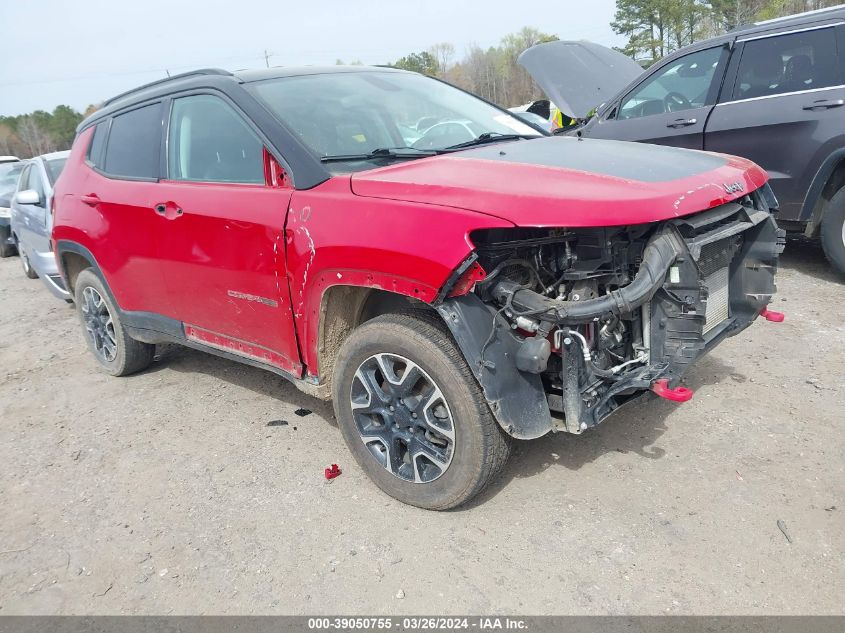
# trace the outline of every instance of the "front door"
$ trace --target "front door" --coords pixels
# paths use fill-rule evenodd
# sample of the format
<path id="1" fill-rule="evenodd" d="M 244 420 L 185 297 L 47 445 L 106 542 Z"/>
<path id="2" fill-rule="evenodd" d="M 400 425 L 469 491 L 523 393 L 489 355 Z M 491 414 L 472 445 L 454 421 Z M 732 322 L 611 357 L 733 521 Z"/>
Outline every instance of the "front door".
<path id="1" fill-rule="evenodd" d="M 724 87 L 721 101 L 714 109 L 706 128 L 705 149 L 742 156 L 760 164 L 769 174 L 771 184 L 779 201 L 782 219 L 798 220 L 811 179 L 831 150 L 824 147 L 842 135 L 845 98 L 843 70 L 838 62 L 835 27 L 829 27 L 756 37 L 741 43 L 740 57 L 735 82 Z"/>
<path id="2" fill-rule="evenodd" d="M 624 97 L 616 107 L 610 109 L 605 118 L 592 125 L 589 132 L 590 137 L 644 142 L 696 149 L 702 149 L 705 125 L 714 103 L 728 55 L 727 46 L 717 46 L 688 54 L 667 63 L 647 77 Z"/>
<path id="3" fill-rule="evenodd" d="M 173 315 L 184 323 L 188 338 L 298 374 L 301 369 L 294 331 L 285 264 L 284 222 L 292 190 L 266 184 L 264 144 L 239 112 L 219 95 L 199 94 L 172 100 L 167 146 L 167 179 L 160 183 L 156 211 L 165 221 L 160 237 L 162 269 L 168 287 Z"/>

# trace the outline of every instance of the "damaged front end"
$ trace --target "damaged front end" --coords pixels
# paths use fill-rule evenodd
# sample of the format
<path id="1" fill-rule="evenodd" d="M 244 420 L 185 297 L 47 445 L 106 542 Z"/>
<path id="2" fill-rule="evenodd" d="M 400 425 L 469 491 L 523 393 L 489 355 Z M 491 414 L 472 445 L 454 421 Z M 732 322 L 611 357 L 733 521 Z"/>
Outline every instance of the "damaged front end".
<path id="1" fill-rule="evenodd" d="M 659 223 L 629 226 L 569 229 L 520 228 L 479 230 L 470 235 L 477 249 L 463 279 L 478 279 L 472 291 L 442 300 L 438 308 L 470 364 L 500 425 L 515 438 L 532 439 L 554 430 L 578 434 L 599 423 L 620 406 L 649 390 L 676 401 L 687 400 L 692 393 L 677 385 L 689 366 L 726 337 L 740 332 L 760 314 L 772 315 L 766 308 L 775 290 L 774 278 L 778 257 L 784 246 L 784 232 L 776 225 L 769 208 L 770 193 L 767 186 L 743 198 L 699 213 Z M 470 286 L 457 279 L 454 287 L 464 292 Z"/>

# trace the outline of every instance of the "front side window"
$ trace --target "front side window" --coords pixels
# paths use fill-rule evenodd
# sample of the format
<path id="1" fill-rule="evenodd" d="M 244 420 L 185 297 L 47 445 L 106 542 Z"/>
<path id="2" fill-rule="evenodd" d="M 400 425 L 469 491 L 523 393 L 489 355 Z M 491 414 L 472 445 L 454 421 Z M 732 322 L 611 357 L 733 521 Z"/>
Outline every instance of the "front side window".
<path id="1" fill-rule="evenodd" d="M 265 180 L 264 174 L 263 143 L 235 110 L 218 97 L 210 95 L 197 95 L 174 100 L 168 139 L 168 178 L 172 180 L 253 184 L 263 184 Z"/>
<path id="2" fill-rule="evenodd" d="M 622 104 L 617 119 L 629 119 L 658 114 L 678 112 L 704 106 L 718 65 L 723 51 L 723 47 L 715 47 L 686 55 L 677 59 L 658 71 L 630 94 Z"/>
<path id="3" fill-rule="evenodd" d="M 482 134 L 542 136 L 538 131 L 511 114 L 502 111 L 478 98 L 439 81 L 415 73 L 373 72 L 329 73 L 269 79 L 245 85 L 271 112 L 315 154 L 321 158 L 355 156 L 366 157 L 355 161 L 337 163 L 326 161 L 327 168 L 349 171 L 373 168 L 366 156 L 376 150 L 404 150 L 404 156 L 442 150 L 454 145 L 472 141 Z"/>
<path id="4" fill-rule="evenodd" d="M 143 179 L 156 179 L 159 173 L 159 156 L 161 132 L 161 104 L 153 104 L 113 117 L 106 146 L 103 169 L 107 174 L 116 176 Z"/>
<path id="5" fill-rule="evenodd" d="M 26 184 L 26 189 L 34 190 L 39 195 L 39 199 L 43 201 L 45 197 L 44 187 L 40 173 L 40 171 L 34 163 L 28 171 L 28 181 Z"/>
<path id="6" fill-rule="evenodd" d="M 838 63 L 835 32 L 833 27 L 769 37 L 745 42 L 732 96 L 733 100 L 745 99 L 821 88 L 842 84 Z"/>

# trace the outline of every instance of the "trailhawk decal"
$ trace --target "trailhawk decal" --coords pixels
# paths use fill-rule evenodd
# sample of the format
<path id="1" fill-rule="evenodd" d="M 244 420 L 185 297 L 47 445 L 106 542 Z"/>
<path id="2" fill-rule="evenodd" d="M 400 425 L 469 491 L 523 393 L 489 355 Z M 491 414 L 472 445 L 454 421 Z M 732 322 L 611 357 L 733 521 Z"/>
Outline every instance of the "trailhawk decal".
<path id="1" fill-rule="evenodd" d="M 227 293 L 229 297 L 231 297 L 259 303 L 275 308 L 278 307 L 278 302 L 274 300 L 267 298 L 247 293 L 243 293 L 235 290 L 228 290 Z"/>

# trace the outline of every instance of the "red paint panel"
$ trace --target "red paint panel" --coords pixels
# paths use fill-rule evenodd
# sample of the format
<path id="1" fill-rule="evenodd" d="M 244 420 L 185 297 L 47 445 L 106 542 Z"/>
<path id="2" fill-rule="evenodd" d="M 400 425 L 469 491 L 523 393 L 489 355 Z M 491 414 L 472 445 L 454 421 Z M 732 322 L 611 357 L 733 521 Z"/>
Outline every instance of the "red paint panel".
<path id="1" fill-rule="evenodd" d="M 93 128 L 85 131 L 75 142 L 65 170 L 57 182 L 55 200 L 56 218 L 53 240 L 71 240 L 79 243 L 93 253 L 120 307 L 125 310 L 160 312 L 168 302 L 166 289 L 161 271 L 159 246 L 161 231 L 168 222 L 153 211 L 154 206 L 160 199 L 157 183 L 110 179 L 93 170 L 85 163 L 84 156 Z M 99 199 L 99 203 L 83 202 L 83 197 L 92 200 L 94 196 Z"/>
<path id="2" fill-rule="evenodd" d="M 287 226 L 287 252 L 292 302 L 303 360 L 309 374 L 317 374 L 317 346 L 321 300 L 326 289 L 335 285 L 349 285 L 379 288 L 430 302 L 451 273 L 473 250 L 468 233 L 479 228 L 510 227 L 511 223 L 492 217 L 442 206 L 365 198 L 351 195 L 349 176 L 338 176 L 311 190 L 296 191 L 292 197 Z"/>
<path id="3" fill-rule="evenodd" d="M 769 176 L 752 161 L 725 155 L 726 163 L 715 169 L 677 180 L 649 182 L 556 167 L 471 158 L 459 154 L 422 159 L 356 174 L 352 178 L 354 192 L 360 196 L 399 200 L 456 207 L 498 217 L 520 226 L 547 227 L 592 227 L 648 223 L 686 215 L 708 209 L 741 197 L 765 184 Z M 744 184 L 743 192 L 728 193 L 723 185 L 736 182 Z M 643 150 L 643 159 L 648 161 L 648 152 Z"/>
<path id="4" fill-rule="evenodd" d="M 167 305 L 159 310 L 176 319 L 271 350 L 298 365 L 299 353 L 295 339 L 284 254 L 284 224 L 286 211 L 292 190 L 258 185 L 221 184 L 162 181 L 156 190 L 161 202 L 182 212 L 167 213 L 158 237 L 161 249 L 161 265 L 169 295 Z"/>

